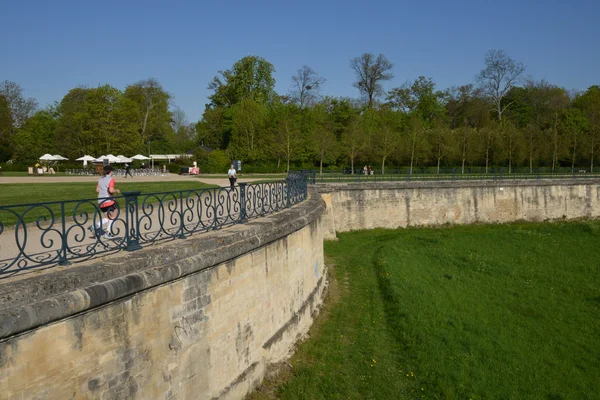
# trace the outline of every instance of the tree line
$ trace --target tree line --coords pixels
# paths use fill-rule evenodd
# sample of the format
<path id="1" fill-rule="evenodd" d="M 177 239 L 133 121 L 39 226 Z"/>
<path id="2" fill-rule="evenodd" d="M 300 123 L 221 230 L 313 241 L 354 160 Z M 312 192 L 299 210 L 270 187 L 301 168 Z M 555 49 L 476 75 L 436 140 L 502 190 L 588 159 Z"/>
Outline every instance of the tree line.
<path id="1" fill-rule="evenodd" d="M 109 85 L 73 89 L 58 103 L 39 111 L 34 99 L 23 99 L 21 87 L 11 82 L 0 84 L 0 161 L 28 162 L 51 149 L 72 158 L 88 153 L 193 153 L 205 171 L 220 171 L 233 159 L 243 160 L 246 165 L 281 171 L 299 167 L 335 168 L 350 167 L 353 171 L 366 163 L 380 170 L 402 167 L 411 173 L 415 167 L 434 167 L 437 171 L 450 165 L 462 172 L 471 167 L 479 167 L 487 172 L 490 168 L 501 166 L 511 172 L 518 167 L 533 171 L 541 166 L 554 170 L 560 167 L 583 168 L 593 172 L 600 141 L 600 87 L 595 85 L 580 93 L 574 93 L 547 82 L 525 77 L 526 65 L 511 58 L 503 50 L 491 50 L 485 54 L 483 66 L 473 82 L 443 90 L 437 89 L 433 79 L 422 76 L 386 91 L 383 86 L 394 78 L 393 65 L 385 55 L 364 54 L 349 61 L 356 78 L 354 84 L 360 96 L 356 98 L 333 97 L 324 94 L 325 78 L 308 66 L 302 66 L 290 80 L 290 90 L 284 94 L 275 93 L 274 65 L 259 56 L 245 56 L 227 70 L 219 71 L 208 85 L 211 93 L 200 121 L 191 125 L 156 79 L 148 79 L 128 86 L 122 91 Z"/>

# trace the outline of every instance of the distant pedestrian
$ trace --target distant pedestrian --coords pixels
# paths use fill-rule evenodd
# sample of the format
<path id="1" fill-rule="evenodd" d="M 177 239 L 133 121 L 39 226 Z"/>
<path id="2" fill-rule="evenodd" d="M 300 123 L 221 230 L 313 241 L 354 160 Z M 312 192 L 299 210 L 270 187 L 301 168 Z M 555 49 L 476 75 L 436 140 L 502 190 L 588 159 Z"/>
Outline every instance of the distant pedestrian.
<path id="1" fill-rule="evenodd" d="M 128 174 L 131 178 L 133 178 L 133 175 L 131 173 L 131 166 L 129 164 L 125 164 L 125 177 L 126 179 Z"/>
<path id="2" fill-rule="evenodd" d="M 106 165 L 103 170 L 104 174 L 103 176 L 98 182 L 96 189 L 98 196 L 98 202 L 100 210 L 106 215 L 101 220 L 96 223 L 95 230 L 91 224 L 89 230 L 95 232 L 96 236 L 100 236 L 103 232 L 106 239 L 112 239 L 113 237 L 111 231 L 115 217 L 118 215 L 117 206 L 113 196 L 116 193 L 121 193 L 121 190 L 115 188 L 115 181 L 113 177 L 113 170 L 110 165 Z M 108 223 L 106 231 L 101 228 Z"/>
<path id="3" fill-rule="evenodd" d="M 367 174 L 369 175 L 373 175 L 373 172 L 370 165 L 368 165 L 367 168 Z"/>
<path id="4" fill-rule="evenodd" d="M 3 175 L 2 166 L 0 166 L 0 175 Z"/>
<path id="5" fill-rule="evenodd" d="M 230 183 L 230 188 L 234 190 L 234 186 L 237 180 L 237 174 L 233 164 L 232 163 L 231 167 L 228 172 L 228 176 Z"/>

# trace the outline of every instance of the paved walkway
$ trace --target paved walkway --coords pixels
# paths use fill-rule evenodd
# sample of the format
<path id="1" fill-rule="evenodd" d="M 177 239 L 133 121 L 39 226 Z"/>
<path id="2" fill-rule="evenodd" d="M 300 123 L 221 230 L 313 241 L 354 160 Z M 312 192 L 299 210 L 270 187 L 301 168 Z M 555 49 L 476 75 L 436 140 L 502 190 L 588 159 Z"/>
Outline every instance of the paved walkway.
<path id="1" fill-rule="evenodd" d="M 13 227 L 0 227 L 0 271 L 11 272 L 10 274 L 0 274 L 0 281 L 30 274 L 20 270 L 24 267 L 31 266 L 55 259 L 61 250 L 62 238 L 66 237 L 68 258 L 75 258 L 79 255 L 88 254 L 95 258 L 105 254 L 115 253 L 126 246 L 125 234 L 127 217 L 125 207 L 121 208 L 113 227 L 116 238 L 107 239 L 92 232 L 88 229 L 100 216 L 94 210 L 94 203 L 85 203 L 80 205 L 79 211 L 71 213 L 65 225 L 64 234 L 60 215 L 55 215 L 52 219 L 49 211 L 43 210 L 42 214 L 48 216 L 48 219 L 30 223 L 17 229 Z M 212 189 L 202 190 L 199 197 L 195 195 L 182 199 L 176 199 L 170 196 L 161 199 L 141 196 L 138 210 L 139 232 L 143 242 L 152 242 L 158 239 L 168 239 L 180 231 L 181 223 L 185 226 L 186 233 L 212 229 L 215 224 L 221 225 L 237 222 L 240 214 L 239 190 L 230 191 L 228 179 L 169 174 L 164 176 L 142 177 L 134 177 L 134 181 L 180 181 L 193 180 L 223 187 Z M 269 192 L 257 193 L 259 189 L 254 187 L 248 187 L 248 198 L 249 212 L 258 213 L 271 210 L 270 206 L 265 207 L 258 199 L 268 195 L 268 203 L 273 204 L 281 203 L 283 186 L 275 184 L 267 185 Z M 0 184 L 7 183 L 95 182 L 98 178 L 93 176 L 37 177 L 0 177 Z M 117 181 L 125 181 L 124 177 L 116 177 Z M 53 268 L 46 269 L 44 273 L 52 272 Z M 12 263 L 17 256 L 19 261 L 15 264 Z M 239 178 L 238 183 L 248 181 Z M 84 257 L 76 259 L 79 261 L 87 259 Z M 252 176 L 253 181 L 261 178 Z"/>
<path id="2" fill-rule="evenodd" d="M 135 181 L 146 182 L 179 181 L 198 181 L 204 183 L 222 186 L 228 186 L 229 182 L 225 174 L 211 175 L 187 175 L 167 174 L 156 176 L 137 176 L 134 178 L 125 178 L 121 176 L 115 176 L 117 182 Z M 14 183 L 12 184 L 27 183 L 82 182 L 97 182 L 100 176 L 77 176 L 73 175 L 55 176 L 50 175 L 44 176 L 21 176 L 17 177 L 0 175 L 0 184 Z M 240 177 L 237 182 L 247 182 L 250 180 L 259 180 L 261 175 L 252 175 L 250 178 Z M 282 179 L 285 177 L 282 174 Z"/>

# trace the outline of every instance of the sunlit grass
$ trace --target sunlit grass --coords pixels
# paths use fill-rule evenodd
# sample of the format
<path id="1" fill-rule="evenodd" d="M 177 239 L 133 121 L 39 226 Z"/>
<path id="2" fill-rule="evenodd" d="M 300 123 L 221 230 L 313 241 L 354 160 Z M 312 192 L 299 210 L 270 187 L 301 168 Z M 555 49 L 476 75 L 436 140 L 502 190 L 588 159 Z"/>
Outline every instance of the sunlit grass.
<path id="1" fill-rule="evenodd" d="M 600 392 L 600 284 L 599 258 L 600 221 L 567 223 L 468 226 L 433 229 L 377 230 L 341 234 L 339 242 L 326 242 L 326 253 L 335 266 L 331 272 L 336 282 L 337 301 L 333 301 L 311 332 L 311 339 L 302 344 L 292 360 L 291 378 L 271 391 L 279 399 L 393 399 L 416 398 L 445 399 L 594 399 Z M 259 392 L 253 398 L 263 398 Z"/>

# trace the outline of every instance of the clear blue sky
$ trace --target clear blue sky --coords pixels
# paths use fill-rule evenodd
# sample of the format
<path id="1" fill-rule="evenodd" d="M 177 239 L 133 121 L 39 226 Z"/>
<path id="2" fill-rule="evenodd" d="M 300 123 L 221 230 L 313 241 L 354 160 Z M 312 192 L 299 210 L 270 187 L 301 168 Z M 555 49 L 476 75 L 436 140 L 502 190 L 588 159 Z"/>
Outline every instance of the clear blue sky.
<path id="1" fill-rule="evenodd" d="M 421 75 L 433 78 L 439 89 L 470 83 L 482 68 L 484 55 L 488 49 L 502 49 L 511 57 L 527 66 L 527 75 L 568 89 L 583 90 L 600 82 L 600 1 L 428 1 L 259 1 L 87 1 L 18 1 L 0 0 L 0 81 L 9 80 L 20 84 L 26 97 L 35 97 L 42 107 L 60 100 L 70 89 L 81 85 L 92 87 L 107 83 L 121 89 L 142 79 L 154 77 L 172 94 L 175 104 L 185 111 L 191 123 L 197 121 L 202 115 L 209 91 L 207 85 L 219 70 L 229 69 L 238 60 L 247 55 L 260 55 L 275 66 L 276 90 L 282 94 L 289 92 L 292 76 L 302 65 L 308 65 L 327 80 L 322 93 L 333 96 L 358 97 L 349 60 L 366 52 L 386 55 L 394 65 L 394 79 L 384 86 L 387 91 Z"/>

